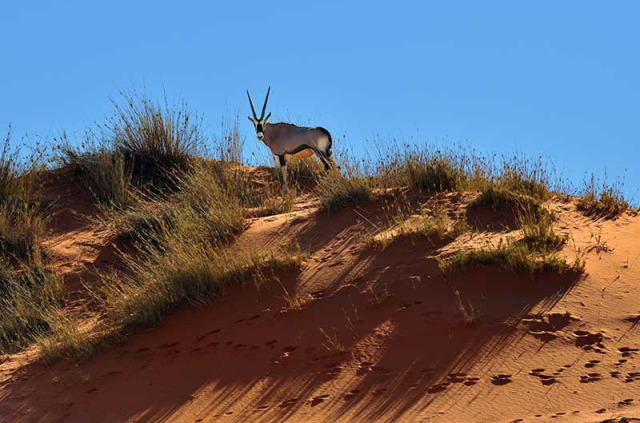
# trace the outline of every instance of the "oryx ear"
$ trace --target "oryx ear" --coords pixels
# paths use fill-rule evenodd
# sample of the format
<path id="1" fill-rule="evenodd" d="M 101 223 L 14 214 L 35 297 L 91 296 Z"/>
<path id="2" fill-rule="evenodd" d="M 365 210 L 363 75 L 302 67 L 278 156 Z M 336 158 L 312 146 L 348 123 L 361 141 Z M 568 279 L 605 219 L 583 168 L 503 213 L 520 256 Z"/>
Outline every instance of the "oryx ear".
<path id="1" fill-rule="evenodd" d="M 249 116 L 248 115 L 248 119 L 255 125 L 257 124 L 257 122 L 253 117 Z"/>
<path id="2" fill-rule="evenodd" d="M 268 121 L 271 115 L 271 113 L 268 113 L 266 117 L 265 116 L 263 124 L 266 124 Z"/>

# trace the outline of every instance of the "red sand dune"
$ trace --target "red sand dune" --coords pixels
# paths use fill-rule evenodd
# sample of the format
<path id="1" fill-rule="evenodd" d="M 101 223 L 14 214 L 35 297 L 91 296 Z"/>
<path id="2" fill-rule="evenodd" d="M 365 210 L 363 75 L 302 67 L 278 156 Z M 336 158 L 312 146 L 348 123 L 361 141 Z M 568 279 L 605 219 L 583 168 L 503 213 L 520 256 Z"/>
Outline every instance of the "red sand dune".
<path id="1" fill-rule="evenodd" d="M 232 288 L 208 305 L 179 310 L 155 328 L 144 331 L 85 361 L 62 361 L 50 367 L 36 362 L 34 350 L 3 358 L 0 368 L 0 422 L 329 422 L 338 421 L 423 422 L 596 422 L 623 417 L 640 417 L 640 307 L 640 218 L 626 215 L 614 220 L 598 220 L 582 216 L 571 202 L 550 201 L 558 216 L 557 229 L 572 236 L 578 249 L 587 249 L 585 274 L 546 275 L 535 278 L 489 267 L 445 275 L 438 269 L 436 255 L 481 241 L 466 234 L 452 244 L 433 245 L 428 241 L 401 241 L 382 251 L 364 247 L 359 234 L 361 215 L 373 218 L 382 211 L 377 203 L 335 213 L 317 213 L 312 203 L 299 203 L 293 213 L 254 219 L 232 248 L 261 245 L 265 252 L 294 237 L 308 254 L 300 272 L 281 275 L 281 282 L 259 293 L 251 284 Z M 66 277 L 71 290 L 80 289 L 78 281 L 91 275 L 89 268 L 112 265 L 116 261 L 109 229 L 81 217 L 95 212 L 81 200 L 71 205 L 80 214 L 61 215 L 47 245 L 53 253 L 54 264 Z M 481 316 L 473 325 L 465 325 L 454 291 Z M 301 310 L 288 310 L 283 290 L 310 300 Z M 451 196 L 449 213 L 463 213 L 467 196 Z M 597 233 L 612 250 L 595 250 Z M 563 252 L 571 258 L 573 244 Z"/>

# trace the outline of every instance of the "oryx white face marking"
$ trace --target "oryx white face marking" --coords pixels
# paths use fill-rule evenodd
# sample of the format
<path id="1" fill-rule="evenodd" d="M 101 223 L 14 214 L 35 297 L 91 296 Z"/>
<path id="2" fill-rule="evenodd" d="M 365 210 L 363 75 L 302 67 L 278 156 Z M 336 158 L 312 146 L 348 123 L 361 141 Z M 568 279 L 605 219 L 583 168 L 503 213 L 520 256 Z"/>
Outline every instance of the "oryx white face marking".
<path id="1" fill-rule="evenodd" d="M 268 89 L 260 118 L 259 119 L 257 115 L 250 95 L 247 89 L 247 93 L 252 111 L 253 117 L 249 116 L 248 118 L 254 125 L 258 139 L 260 140 L 264 140 L 265 127 L 272 113 L 269 113 L 265 118 L 265 113 L 270 92 L 270 87 Z"/>
<path id="2" fill-rule="evenodd" d="M 265 125 L 266 125 L 269 119 L 271 114 L 268 114 L 265 118 L 257 120 L 249 116 L 248 119 L 254 124 L 254 128 L 256 132 L 258 140 L 263 140 L 264 138 Z"/>

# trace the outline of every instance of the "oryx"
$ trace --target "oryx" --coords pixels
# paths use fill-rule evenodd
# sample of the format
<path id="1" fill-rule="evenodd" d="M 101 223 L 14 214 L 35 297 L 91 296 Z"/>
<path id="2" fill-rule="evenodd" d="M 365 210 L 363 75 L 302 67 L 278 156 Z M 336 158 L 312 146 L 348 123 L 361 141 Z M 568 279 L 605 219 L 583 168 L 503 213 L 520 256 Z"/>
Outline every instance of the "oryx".
<path id="1" fill-rule="evenodd" d="M 283 190 L 286 190 L 288 181 L 287 174 L 286 156 L 309 157 L 314 154 L 318 156 L 327 170 L 331 167 L 331 155 L 332 139 L 330 133 L 322 127 L 301 127 L 286 123 L 268 123 L 271 113 L 264 117 L 270 92 L 269 86 L 260 118 L 257 115 L 249 91 L 247 93 L 253 115 L 248 118 L 254 125 L 258 139 L 264 142 L 274 155 L 278 157 L 283 178 Z"/>

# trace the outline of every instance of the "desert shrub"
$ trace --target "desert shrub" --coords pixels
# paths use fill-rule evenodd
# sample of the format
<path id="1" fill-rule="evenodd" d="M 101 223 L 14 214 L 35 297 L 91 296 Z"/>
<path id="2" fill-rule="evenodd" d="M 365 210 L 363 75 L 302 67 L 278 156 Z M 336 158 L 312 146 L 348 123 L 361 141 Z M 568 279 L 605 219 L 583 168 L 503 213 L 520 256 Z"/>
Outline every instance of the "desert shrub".
<path id="1" fill-rule="evenodd" d="M 57 142 L 57 158 L 61 166 L 70 170 L 81 184 L 90 191 L 101 203 L 121 208 L 132 205 L 136 200 L 135 190 L 143 188 L 147 191 L 158 193 L 175 188 L 172 183 L 176 174 L 187 172 L 191 167 L 194 155 L 199 152 L 204 140 L 202 133 L 200 119 L 191 113 L 184 103 L 175 104 L 169 103 L 165 96 L 164 102 L 157 102 L 133 92 L 122 94 L 122 102 L 113 102 L 115 110 L 105 123 L 85 132 L 84 140 L 77 146 L 70 142 L 65 134 Z"/>
<path id="2" fill-rule="evenodd" d="M 185 103 L 170 103 L 165 96 L 163 102 L 157 102 L 136 93 L 122 92 L 122 103 L 114 101 L 115 113 L 102 128 L 110 146 L 123 153 L 127 161 L 131 163 L 134 177 L 144 181 L 165 181 L 166 171 L 187 170 L 190 164 L 192 156 L 197 152 L 204 140 L 201 129 L 201 119 L 191 112 Z"/>
<path id="3" fill-rule="evenodd" d="M 66 134 L 59 140 L 57 146 L 59 164 L 71 173 L 83 187 L 93 194 L 98 201 L 104 205 L 121 209 L 135 204 L 137 200 L 132 182 L 132 165 L 126 161 L 124 155 L 121 150 L 111 148 L 101 143 L 91 132 L 87 132 L 85 141 L 78 146 L 73 146 L 68 140 Z"/>

